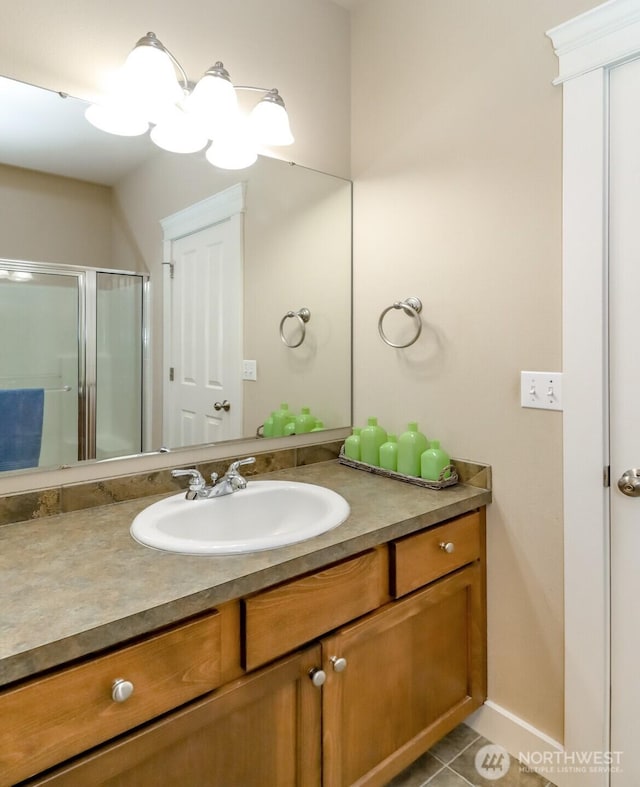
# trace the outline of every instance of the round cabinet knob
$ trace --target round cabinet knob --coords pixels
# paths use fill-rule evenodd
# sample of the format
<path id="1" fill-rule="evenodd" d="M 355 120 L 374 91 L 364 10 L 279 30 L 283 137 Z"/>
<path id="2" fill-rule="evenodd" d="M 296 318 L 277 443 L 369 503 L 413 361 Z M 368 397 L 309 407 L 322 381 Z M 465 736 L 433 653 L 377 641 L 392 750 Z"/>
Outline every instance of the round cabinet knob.
<path id="1" fill-rule="evenodd" d="M 332 664 L 334 672 L 340 672 L 344 671 L 347 665 L 347 660 L 343 657 L 334 656 L 329 659 Z"/>
<path id="2" fill-rule="evenodd" d="M 455 547 L 453 542 L 442 542 L 439 544 L 439 548 L 443 551 L 449 554 L 453 553 L 455 551 Z"/>
<path id="3" fill-rule="evenodd" d="M 618 481 L 618 489 L 624 494 L 628 496 L 635 497 L 640 496 L 640 469 L 634 468 L 625 472 Z"/>
<path id="4" fill-rule="evenodd" d="M 325 683 L 326 679 L 326 673 L 322 669 L 318 668 L 314 668 L 309 671 L 309 677 L 314 686 L 321 687 Z"/>
<path id="5" fill-rule="evenodd" d="M 111 695 L 114 702 L 124 702 L 133 694 L 134 688 L 133 684 L 131 682 L 121 678 L 117 678 L 112 685 L 112 691 Z"/>

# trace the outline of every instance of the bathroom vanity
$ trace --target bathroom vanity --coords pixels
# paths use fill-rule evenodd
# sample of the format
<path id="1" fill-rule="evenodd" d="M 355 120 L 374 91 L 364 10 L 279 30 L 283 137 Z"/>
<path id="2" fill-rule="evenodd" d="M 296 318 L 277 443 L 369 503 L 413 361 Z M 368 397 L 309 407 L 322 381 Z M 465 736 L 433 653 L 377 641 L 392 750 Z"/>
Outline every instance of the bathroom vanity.
<path id="1" fill-rule="evenodd" d="M 77 785 L 188 785 L 284 787 L 291 785 L 383 785 L 482 704 L 486 695 L 485 507 L 492 497 L 489 489 L 471 483 L 433 492 L 329 462 L 275 473 L 269 476 L 322 484 L 342 494 L 351 503 L 351 516 L 342 526 L 309 541 L 253 555 L 217 558 L 170 555 L 135 544 L 127 533 L 132 517 L 150 501 L 137 501 L 48 518 L 49 522 L 0 527 L 1 554 L 17 548 L 19 527 L 25 538 L 50 538 L 49 550 L 84 530 L 99 529 L 97 540 L 104 577 L 96 572 L 94 591 L 103 609 L 102 619 L 68 621 L 75 611 L 65 607 L 65 596 L 77 592 L 78 577 L 61 577 L 60 598 L 47 601 L 67 621 L 51 621 L 53 631 L 2 654 L 4 688 L 0 691 L 0 784 Z M 91 542 L 87 539 L 73 558 L 56 558 L 78 566 Z M 44 613 L 32 611 L 37 593 L 28 602 L 21 598 L 26 617 Z M 116 588 L 130 577 L 130 593 Z"/>

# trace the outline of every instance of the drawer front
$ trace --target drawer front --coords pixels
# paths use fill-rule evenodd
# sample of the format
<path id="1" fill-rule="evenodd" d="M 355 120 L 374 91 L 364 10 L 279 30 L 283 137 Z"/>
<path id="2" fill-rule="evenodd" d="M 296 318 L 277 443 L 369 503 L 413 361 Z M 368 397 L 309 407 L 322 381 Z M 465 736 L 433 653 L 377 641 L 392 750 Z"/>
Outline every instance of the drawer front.
<path id="1" fill-rule="evenodd" d="M 206 616 L 112 653 L 29 682 L 0 694 L 0 786 L 9 785 L 49 767 L 217 687 L 221 683 L 220 643 L 220 616 L 215 612 Z M 112 699 L 112 683 L 119 678 L 130 681 L 134 687 L 132 696 L 119 703 Z"/>
<path id="2" fill-rule="evenodd" d="M 243 600 L 243 626 L 244 668 L 249 670 L 266 663 L 380 606 L 388 600 L 388 570 L 385 550 L 379 548 L 301 578 L 287 582 Z"/>
<path id="3" fill-rule="evenodd" d="M 481 521 L 479 512 L 474 512 L 428 530 L 396 540 L 390 544 L 391 570 L 391 592 L 396 599 L 447 574 L 452 571 L 478 559 L 481 554 Z"/>

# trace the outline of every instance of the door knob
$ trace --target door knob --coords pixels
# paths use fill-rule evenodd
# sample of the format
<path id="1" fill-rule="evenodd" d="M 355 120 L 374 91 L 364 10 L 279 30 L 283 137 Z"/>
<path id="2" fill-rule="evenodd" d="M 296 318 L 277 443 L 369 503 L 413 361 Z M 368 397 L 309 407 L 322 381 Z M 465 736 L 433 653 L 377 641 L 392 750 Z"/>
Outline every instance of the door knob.
<path id="1" fill-rule="evenodd" d="M 225 399 L 221 402 L 215 402 L 214 405 L 214 409 L 217 411 L 223 410 L 227 413 L 229 411 L 231 406 L 229 401 Z"/>
<path id="2" fill-rule="evenodd" d="M 622 493 L 628 496 L 635 497 L 640 496 L 640 469 L 634 468 L 625 472 L 618 481 L 618 487 Z"/>
<path id="3" fill-rule="evenodd" d="M 323 669 L 317 668 L 312 668 L 308 674 L 310 679 L 314 686 L 321 687 L 325 683 L 326 679 L 326 674 Z"/>

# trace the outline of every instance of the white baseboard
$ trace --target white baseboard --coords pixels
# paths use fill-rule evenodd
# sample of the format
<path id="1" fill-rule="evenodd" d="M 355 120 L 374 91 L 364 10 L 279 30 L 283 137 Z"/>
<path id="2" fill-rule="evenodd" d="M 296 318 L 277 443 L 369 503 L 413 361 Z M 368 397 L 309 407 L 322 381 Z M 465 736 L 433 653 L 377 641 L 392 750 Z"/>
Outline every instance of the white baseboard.
<path id="1" fill-rule="evenodd" d="M 466 724 L 493 743 L 503 746 L 512 757 L 519 758 L 523 754 L 533 755 L 530 762 L 533 770 L 539 770 L 543 776 L 560 787 L 564 787 L 570 783 L 562 778 L 563 774 L 557 772 L 555 768 L 551 771 L 551 764 L 564 749 L 563 745 L 506 709 L 489 700 L 484 705 L 465 720 Z M 546 766 L 543 758 L 546 752 L 548 758 Z"/>

